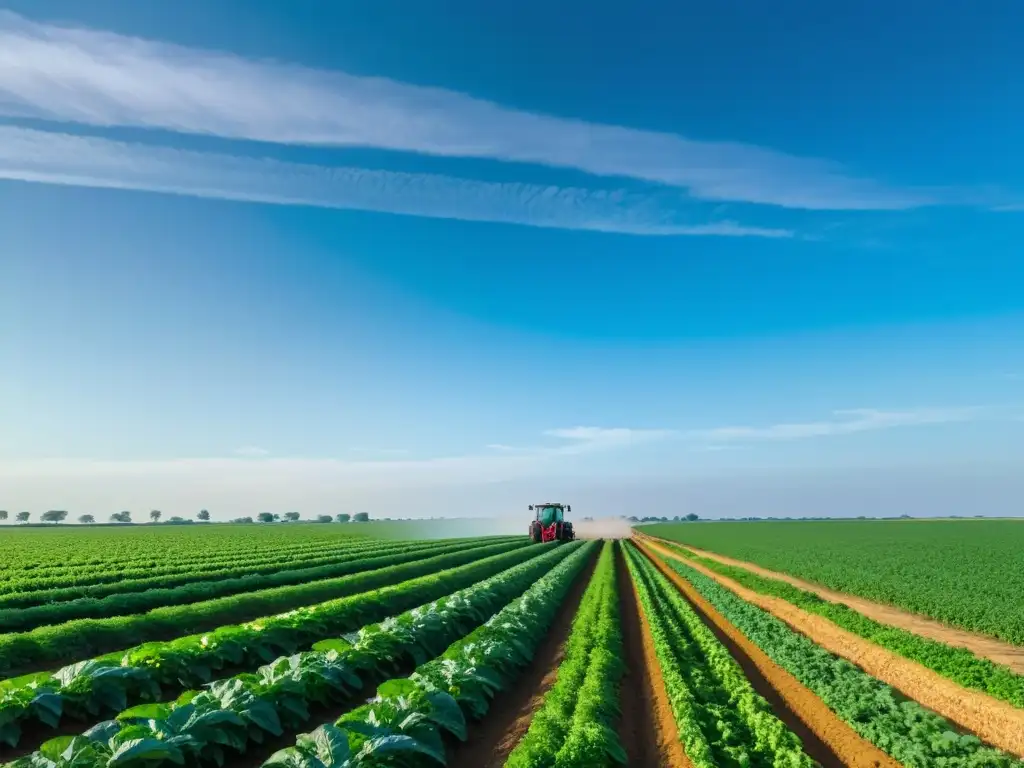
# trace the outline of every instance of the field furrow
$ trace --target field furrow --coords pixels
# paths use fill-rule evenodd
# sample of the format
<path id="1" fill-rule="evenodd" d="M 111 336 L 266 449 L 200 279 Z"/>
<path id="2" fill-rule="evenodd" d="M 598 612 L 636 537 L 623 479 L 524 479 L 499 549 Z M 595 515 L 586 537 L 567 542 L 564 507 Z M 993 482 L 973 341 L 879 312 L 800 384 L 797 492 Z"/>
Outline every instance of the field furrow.
<path id="1" fill-rule="evenodd" d="M 658 660 L 687 757 L 695 768 L 713 768 L 717 766 L 767 766 L 780 764 L 810 768 L 816 764 L 804 751 L 800 740 L 773 713 L 767 701 L 757 694 L 734 659 L 667 579 L 631 545 L 627 545 L 627 561 L 637 588 L 640 605 L 651 628 Z"/>
<path id="2" fill-rule="evenodd" d="M 236 626 L 230 626 L 165 643 L 150 643 L 113 655 L 68 667 L 53 674 L 46 673 L 0 683 L 0 742 L 25 750 L 26 740 L 20 738 L 24 729 L 29 729 L 28 746 L 33 747 L 58 728 L 80 731 L 82 726 L 139 702 L 156 701 L 177 695 L 182 689 L 208 684 L 218 672 L 251 670 L 283 654 L 290 654 L 317 641 L 351 631 L 363 625 L 467 587 L 504 570 L 545 557 L 552 545 L 532 545 L 373 591 Z"/>
<path id="3" fill-rule="evenodd" d="M 737 565 L 729 564 L 697 554 L 687 548 L 662 540 L 654 540 L 675 553 L 713 573 L 760 594 L 779 598 L 805 611 L 822 616 L 837 626 L 926 667 L 956 684 L 976 690 L 1020 708 L 1024 708 L 1024 676 L 1010 668 L 977 655 L 966 647 L 954 646 L 872 619 L 846 604 L 825 599 L 816 591 L 805 590 L 781 579 L 766 576 Z M 1023 648 L 1017 653 L 1024 655 Z"/>
<path id="4" fill-rule="evenodd" d="M 247 763 L 261 752 L 269 753 L 268 746 L 340 703 L 354 705 L 356 694 L 441 652 L 450 643 L 466 634 L 573 552 L 579 545 L 547 547 L 547 552 L 464 589 L 348 635 L 319 643 L 313 650 L 279 658 L 251 674 L 247 673 L 210 683 L 205 690 L 186 693 L 173 702 L 141 705 L 121 712 L 115 720 L 98 724 L 78 740 L 77 749 L 56 765 L 103 766 L 124 742 L 138 738 L 188 741 L 180 754 L 189 764 L 204 763 L 216 765 L 245 753 Z M 153 751 L 137 756 L 151 766 L 180 764 L 177 753 Z M 40 752 L 12 764 L 29 766 L 65 744 L 61 739 L 52 745 L 44 744 Z"/>
<path id="5" fill-rule="evenodd" d="M 218 598 L 241 594 L 257 594 L 282 586 L 319 583 L 325 586 L 328 582 L 345 576 L 423 559 L 481 543 L 462 541 L 445 544 L 418 544 L 399 546 L 390 545 L 354 554 L 319 566 L 284 570 L 269 574 L 241 576 L 168 588 L 154 588 L 139 592 L 128 592 L 97 599 L 85 598 L 18 609 L 0 609 L 0 631 L 8 633 L 85 618 L 100 618 L 132 615 L 159 608 L 205 602 Z"/>
<path id="6" fill-rule="evenodd" d="M 480 627 L 452 645 L 437 658 L 420 665 L 410 677 L 389 680 L 378 687 L 375 698 L 341 717 L 336 723 L 322 726 L 311 734 L 299 738 L 295 746 L 275 754 L 264 766 L 294 766 L 308 764 L 315 759 L 329 765 L 339 764 L 341 755 L 348 755 L 350 768 L 394 766 L 412 768 L 446 762 L 446 739 L 466 739 L 468 724 L 485 718 L 497 693 L 510 687 L 529 664 L 536 649 L 554 621 L 575 580 L 595 554 L 596 544 L 589 541 L 533 584 L 522 596 L 508 605 Z"/>
<path id="7" fill-rule="evenodd" d="M 385 586 L 484 557 L 527 546 L 528 540 L 522 539 L 495 544 L 479 541 L 473 544 L 449 545 L 440 549 L 438 555 L 321 582 L 283 587 L 181 606 L 155 609 L 144 614 L 106 619 L 83 619 L 15 634 L 0 635 L 0 673 L 30 672 L 59 662 L 87 658 L 153 640 L 169 639 L 212 629 L 223 624 L 249 621 L 266 614 L 299 608 Z"/>
<path id="8" fill-rule="evenodd" d="M 801 634 L 770 613 L 745 600 L 710 576 L 701 572 L 661 549 L 664 563 L 702 596 L 730 623 L 822 700 L 843 721 L 863 737 L 908 768 L 928 768 L 940 764 L 949 768 L 985 765 L 994 768 L 1022 768 L 1024 764 L 1008 753 L 985 744 L 975 736 L 962 734 L 941 716 L 913 701 L 906 700 L 892 688 L 846 660 L 836 656 L 814 642 L 815 633 Z M 1015 732 L 1001 731 L 993 735 L 1004 741 L 1015 737 Z"/>
<path id="9" fill-rule="evenodd" d="M 57 578 L 32 582 L 31 589 L 13 590 L 11 584 L 4 583 L 4 594 L 0 595 L 0 610 L 31 607 L 37 605 L 66 602 L 83 598 L 102 598 L 109 595 L 138 592 L 159 588 L 167 588 L 202 582 L 213 582 L 240 577 L 292 572 L 393 551 L 412 551 L 452 543 L 443 541 L 425 542 L 398 542 L 360 541 L 346 546 L 331 546 L 316 551 L 281 555 L 252 557 L 235 557 L 228 561 L 178 566 L 173 570 L 148 568 L 135 571 L 107 570 L 87 580 Z"/>

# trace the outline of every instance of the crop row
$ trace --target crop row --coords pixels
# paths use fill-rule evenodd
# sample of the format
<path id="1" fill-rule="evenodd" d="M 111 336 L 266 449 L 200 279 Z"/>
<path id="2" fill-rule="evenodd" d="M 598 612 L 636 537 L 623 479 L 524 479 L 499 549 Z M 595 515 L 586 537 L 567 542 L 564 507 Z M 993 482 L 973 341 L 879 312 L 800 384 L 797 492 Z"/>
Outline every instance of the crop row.
<path id="1" fill-rule="evenodd" d="M 508 757 L 505 768 L 533 768 L 540 766 L 595 768 L 626 763 L 626 754 L 613 726 L 618 710 L 618 685 L 623 671 L 622 654 L 622 634 L 618 615 L 619 603 L 615 575 L 614 543 L 605 542 L 595 571 L 573 623 L 565 648 L 563 662 L 558 666 L 556 682 L 545 696 L 542 706 L 534 713 L 527 732 Z"/>
<path id="2" fill-rule="evenodd" d="M 729 621 L 773 660 L 823 700 L 826 705 L 858 733 L 908 768 L 976 768 L 1024 768 L 1024 763 L 998 750 L 984 745 L 974 736 L 962 735 L 946 720 L 915 702 L 904 700 L 891 688 L 847 661 L 834 656 L 772 615 L 745 601 L 712 579 L 673 558 L 665 558 L 666 563 L 683 577 Z"/>
<path id="3" fill-rule="evenodd" d="M 758 593 L 780 598 L 808 612 L 823 616 L 842 628 L 918 663 L 963 686 L 975 689 L 1019 707 L 1024 707 L 1024 677 L 1007 667 L 977 656 L 966 648 L 954 647 L 869 618 L 843 604 L 828 601 L 811 592 L 801 589 L 781 580 L 763 577 L 744 568 L 726 565 L 717 561 L 695 555 L 687 549 L 671 544 L 665 544 L 673 551 Z"/>
<path id="4" fill-rule="evenodd" d="M 1016 645 L 1024 645 L 1024 539 L 1024 524 L 1016 520 L 978 520 L 974 521 L 864 521 L 716 523 L 712 525 L 668 524 L 644 528 L 646 532 L 754 563 L 847 593 L 878 601 L 967 630 L 988 634 Z"/>
<path id="5" fill-rule="evenodd" d="M 204 526 L 139 529 L 120 528 L 86 529 L 9 530 L 13 544 L 0 567 L 0 574 L 6 577 L 37 574 L 44 576 L 50 571 L 73 570 L 83 572 L 125 565 L 132 567 L 157 567 L 182 563 L 196 563 L 258 553 L 270 555 L 283 550 L 298 552 L 329 546 L 342 547 L 371 540 L 369 536 L 346 533 L 353 529 L 330 526 L 273 526 L 243 529 L 236 526 Z"/>
<path id="6" fill-rule="evenodd" d="M 587 542 L 536 582 L 532 587 L 473 632 L 449 646 L 439 657 L 420 665 L 410 677 L 389 680 L 379 686 L 373 699 L 336 720 L 298 738 L 297 744 L 275 754 L 263 766 L 302 768 L 363 768 L 435 766 L 446 762 L 445 736 L 463 740 L 467 737 L 467 721 L 484 718 L 496 693 L 507 688 L 530 662 L 536 648 L 552 624 L 573 583 L 593 555 L 596 542 Z"/>
<path id="7" fill-rule="evenodd" d="M 492 555 L 525 547 L 530 541 L 524 538 L 481 546 L 453 545 L 443 548 L 444 554 L 316 583 L 282 587 L 181 606 L 158 608 L 144 614 L 106 619 L 82 619 L 17 634 L 0 635 L 0 673 L 14 670 L 29 671 L 69 659 L 84 659 L 151 640 L 167 639 L 200 632 L 225 624 L 251 620 L 258 616 L 315 604 L 387 585 Z"/>
<path id="8" fill-rule="evenodd" d="M 638 595 L 638 601 L 649 626 L 675 720 L 687 755 L 695 768 L 713 768 L 720 765 L 770 765 L 809 768 L 817 764 L 804 753 L 800 740 L 773 713 L 768 703 L 754 690 L 738 664 L 673 585 L 631 544 L 626 544 L 627 561 Z"/>
<path id="9" fill-rule="evenodd" d="M 483 558 L 461 566 L 438 571 L 383 588 L 235 626 L 228 626 L 200 635 L 179 638 L 169 642 L 146 644 L 123 652 L 71 665 L 53 673 L 40 673 L 0 684 L 0 743 L 17 746 L 23 727 L 31 724 L 37 731 L 57 727 L 64 716 L 87 724 L 138 703 L 158 701 L 188 688 L 207 684 L 217 673 L 229 670 L 249 670 L 328 637 L 340 635 L 361 626 L 465 588 L 505 570 L 549 555 L 552 545 L 538 544 Z"/>
<path id="10" fill-rule="evenodd" d="M 14 766 L 33 766 L 43 759 L 71 751 L 56 765 L 103 766 L 125 742 L 143 739 L 147 745 L 136 745 L 133 759 L 153 768 L 177 762 L 222 764 L 227 751 L 242 752 L 253 745 L 305 726 L 316 710 L 345 700 L 364 687 L 373 685 L 440 653 L 448 644 L 465 635 L 522 592 L 580 545 L 570 545 L 557 548 L 439 600 L 363 628 L 357 633 L 322 643 L 319 649 L 280 658 L 252 673 L 245 673 L 209 684 L 204 692 L 189 691 L 172 703 L 143 704 L 121 712 L 116 719 L 98 724 L 72 744 L 66 737 L 43 745 L 39 753 L 15 762 Z"/>
<path id="11" fill-rule="evenodd" d="M 387 546 L 364 550 L 312 567 L 280 570 L 275 573 L 243 575 L 211 581 L 202 581 L 178 586 L 119 593 L 100 598 L 84 597 L 63 602 L 54 601 L 30 607 L 0 609 L 0 632 L 15 632 L 76 619 L 110 617 L 141 613 L 155 608 L 196 603 L 239 593 L 253 593 L 281 586 L 319 582 L 385 566 L 414 561 L 463 547 L 476 546 L 492 542 L 467 540 L 446 544 Z"/>
<path id="12" fill-rule="evenodd" d="M 186 583 L 252 573 L 268 573 L 293 567 L 297 563 L 315 564 L 328 562 L 333 558 L 346 557 L 394 546 L 408 547 L 418 542 L 388 542 L 360 539 L 350 543 L 327 545 L 293 551 L 237 553 L 222 560 L 203 560 L 160 567 L 151 565 L 107 564 L 96 570 L 85 572 L 73 569 L 53 576 L 11 577 L 0 583 L 0 605 L 7 607 L 21 607 L 51 601 L 61 601 L 84 597 L 99 597 L 117 592 L 137 591 L 153 586 L 174 586 Z M 445 542 L 419 542 L 420 547 Z"/>

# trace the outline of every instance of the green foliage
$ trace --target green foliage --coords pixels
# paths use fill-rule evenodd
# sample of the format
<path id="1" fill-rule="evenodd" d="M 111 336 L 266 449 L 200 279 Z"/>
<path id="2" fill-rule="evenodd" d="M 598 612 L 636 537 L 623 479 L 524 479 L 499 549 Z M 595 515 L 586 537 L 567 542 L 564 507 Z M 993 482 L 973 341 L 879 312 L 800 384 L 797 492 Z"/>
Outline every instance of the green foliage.
<path id="1" fill-rule="evenodd" d="M 890 604 L 964 629 L 985 633 L 1018 645 L 1024 645 L 1024 539 L 1024 521 L 1005 520 L 919 521 L 752 522 L 691 525 L 660 524 L 645 529 L 645 533 L 689 544 L 813 581 L 833 589 Z"/>
<path id="2" fill-rule="evenodd" d="M 535 548 L 540 555 L 432 603 L 424 604 L 403 614 L 362 628 L 358 633 L 319 645 L 315 650 L 278 658 L 257 671 L 208 684 L 203 692 L 187 692 L 174 703 L 141 705 L 121 712 L 116 719 L 92 730 L 101 737 L 93 748 L 101 752 L 125 741 L 125 732 L 136 738 L 159 740 L 187 736 L 179 745 L 180 756 L 188 762 L 222 763 L 227 755 L 243 751 L 250 745 L 303 726 L 310 718 L 310 708 L 344 699 L 363 686 L 374 684 L 403 669 L 409 669 L 442 651 L 452 641 L 465 635 L 578 548 L 578 544 Z M 137 763 L 152 768 L 172 762 L 179 753 L 165 755 L 147 755 Z M 314 735 L 314 745 L 318 750 L 323 742 Z M 31 765 L 31 757 L 14 765 Z M 70 762 L 56 762 L 58 766 L 70 766 Z M 49 751 L 45 744 L 39 754 Z"/>
<path id="3" fill-rule="evenodd" d="M 333 555 L 304 562 L 298 560 L 267 566 L 269 572 L 259 574 L 260 566 L 244 564 L 202 575 L 190 574 L 176 577 L 185 583 L 174 587 L 157 587 L 175 579 L 151 577 L 89 587 L 76 587 L 10 594 L 0 597 L 0 632 L 14 632 L 79 619 L 129 615 L 163 607 L 197 603 L 228 595 L 257 592 L 286 585 L 311 583 L 425 558 L 467 546 L 467 541 L 457 543 L 419 542 L 404 544 L 380 542 L 335 550 Z"/>
<path id="4" fill-rule="evenodd" d="M 376 569 L 338 578 L 238 595 L 185 605 L 158 608 L 143 614 L 105 619 L 82 619 L 17 634 L 0 635 L 0 671 L 20 670 L 28 671 L 69 659 L 83 659 L 150 640 L 179 637 L 183 634 L 203 632 L 223 624 L 247 621 L 278 611 L 288 611 L 300 606 L 308 606 L 379 588 L 493 555 L 527 547 L 530 542 L 525 536 L 492 544 L 483 540 L 438 548 L 443 554 L 389 566 L 383 558 Z"/>
<path id="5" fill-rule="evenodd" d="M 349 742 L 346 756 L 333 762 L 325 761 L 312 742 L 327 735 L 321 729 L 298 741 L 296 745 L 275 754 L 264 766 L 325 766 L 329 768 L 368 768 L 432 766 L 445 761 L 443 734 L 465 740 L 467 720 L 483 718 L 494 695 L 508 686 L 529 662 L 537 646 L 552 623 L 573 582 L 594 553 L 595 542 L 580 543 L 570 555 L 540 578 L 523 594 L 474 631 L 451 645 L 442 655 L 419 666 L 410 677 L 389 680 L 378 687 L 375 698 L 339 719 L 330 733 Z"/>
<path id="6" fill-rule="evenodd" d="M 695 768 L 713 768 L 717 766 L 765 766 L 810 767 L 816 765 L 803 751 L 801 742 L 773 713 L 767 702 L 755 691 L 737 663 L 672 584 L 631 544 L 626 544 L 627 563 L 638 592 L 640 606 L 649 625 L 673 712 L 685 750 Z"/>
<path id="7" fill-rule="evenodd" d="M 615 578 L 614 544 L 608 541 L 603 548 L 596 569 L 576 615 L 565 649 L 563 662 L 559 665 L 556 683 L 545 696 L 543 704 L 534 714 L 528 731 L 506 761 L 508 768 L 534 768 L 538 766 L 594 767 L 625 763 L 625 754 L 617 735 L 611 726 L 618 712 L 618 683 L 622 673 L 622 641 L 618 613 L 619 604 Z"/>
<path id="8" fill-rule="evenodd" d="M 861 735 L 908 768 L 978 768 L 1024 768 L 1024 763 L 998 750 L 984 745 L 974 736 L 962 735 L 946 720 L 915 702 L 903 700 L 894 690 L 847 661 L 831 654 L 772 615 L 746 602 L 710 578 L 677 560 L 666 558 L 667 564 L 685 578 L 731 623 L 775 661 L 822 699 L 829 708 Z"/>
<path id="9" fill-rule="evenodd" d="M 925 666 L 963 686 L 975 689 L 1024 709 L 1024 675 L 1019 675 L 1009 668 L 979 657 L 966 648 L 953 647 L 871 619 L 843 604 L 830 602 L 781 580 L 762 577 L 743 568 L 729 566 L 713 560 L 697 556 L 684 548 L 669 544 L 669 548 L 683 556 L 729 578 L 756 592 L 781 598 L 809 612 L 823 616 L 839 626 L 885 648 Z"/>

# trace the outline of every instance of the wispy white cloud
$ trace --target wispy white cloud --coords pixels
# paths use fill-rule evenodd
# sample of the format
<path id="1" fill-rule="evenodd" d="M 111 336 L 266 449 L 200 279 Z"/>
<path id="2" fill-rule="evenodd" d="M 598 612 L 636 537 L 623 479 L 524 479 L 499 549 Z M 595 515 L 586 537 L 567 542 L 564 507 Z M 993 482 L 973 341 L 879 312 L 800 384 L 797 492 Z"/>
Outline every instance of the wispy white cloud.
<path id="1" fill-rule="evenodd" d="M 554 450 L 559 453 L 580 453 L 624 447 L 667 438 L 676 434 L 675 430 L 657 429 L 610 428 L 577 426 L 572 428 L 548 429 L 544 434 L 567 442 Z"/>
<path id="2" fill-rule="evenodd" d="M 267 456 L 270 452 L 265 449 L 257 446 L 247 445 L 235 449 L 234 453 L 239 456 L 254 458 Z"/>
<path id="3" fill-rule="evenodd" d="M 945 408 L 925 408 L 897 411 L 887 411 L 872 409 L 854 409 L 833 411 L 831 419 L 809 422 L 781 423 L 765 426 L 730 426 L 701 430 L 693 430 L 684 434 L 691 439 L 705 440 L 712 444 L 763 441 L 782 441 L 851 434 L 861 432 L 911 426 L 963 422 L 977 419 L 989 410 L 981 407 L 949 407 Z"/>
<path id="4" fill-rule="evenodd" d="M 300 205 L 385 212 L 408 215 L 654 236 L 747 236 L 777 238 L 793 236 L 790 230 L 743 226 L 733 221 L 685 223 L 679 212 L 663 207 L 657 198 L 611 190 L 472 181 L 448 176 L 311 165 L 186 150 L 0 125 L 0 178 L 55 184 L 140 190 L 285 205 Z"/>
<path id="5" fill-rule="evenodd" d="M 104 126 L 131 126 L 260 141 L 316 145 L 373 147 L 435 155 L 493 159 L 576 169 L 596 175 L 628 177 L 687 189 L 694 198 L 821 210 L 910 208 L 938 202 L 931 191 L 894 189 L 868 179 L 853 177 L 836 164 L 740 143 L 697 141 L 678 135 L 582 121 L 516 110 L 452 91 L 268 61 L 261 61 L 93 30 L 36 23 L 9 12 L 0 12 L 0 114 Z"/>

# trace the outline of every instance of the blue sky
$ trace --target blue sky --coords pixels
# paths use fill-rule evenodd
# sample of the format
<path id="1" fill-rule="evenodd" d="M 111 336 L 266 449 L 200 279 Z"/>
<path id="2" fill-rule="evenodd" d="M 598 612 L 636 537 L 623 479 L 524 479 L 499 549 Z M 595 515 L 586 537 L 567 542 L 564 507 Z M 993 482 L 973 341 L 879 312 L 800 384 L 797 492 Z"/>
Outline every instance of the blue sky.
<path id="1" fill-rule="evenodd" d="M 768 11 L 743 3 L 640 3 L 626 10 L 582 4 L 178 2 L 0 0 L 0 508 L 93 512 L 159 507 L 174 515 L 207 506 L 220 518 L 274 508 L 315 512 L 364 508 L 390 515 L 507 513 L 541 495 L 562 496 L 591 513 L 818 514 L 1008 513 L 1020 497 L 1024 440 L 1024 154 L 1019 151 L 1024 72 L 1017 39 L 1024 9 L 1015 2 L 788 3 Z"/>

